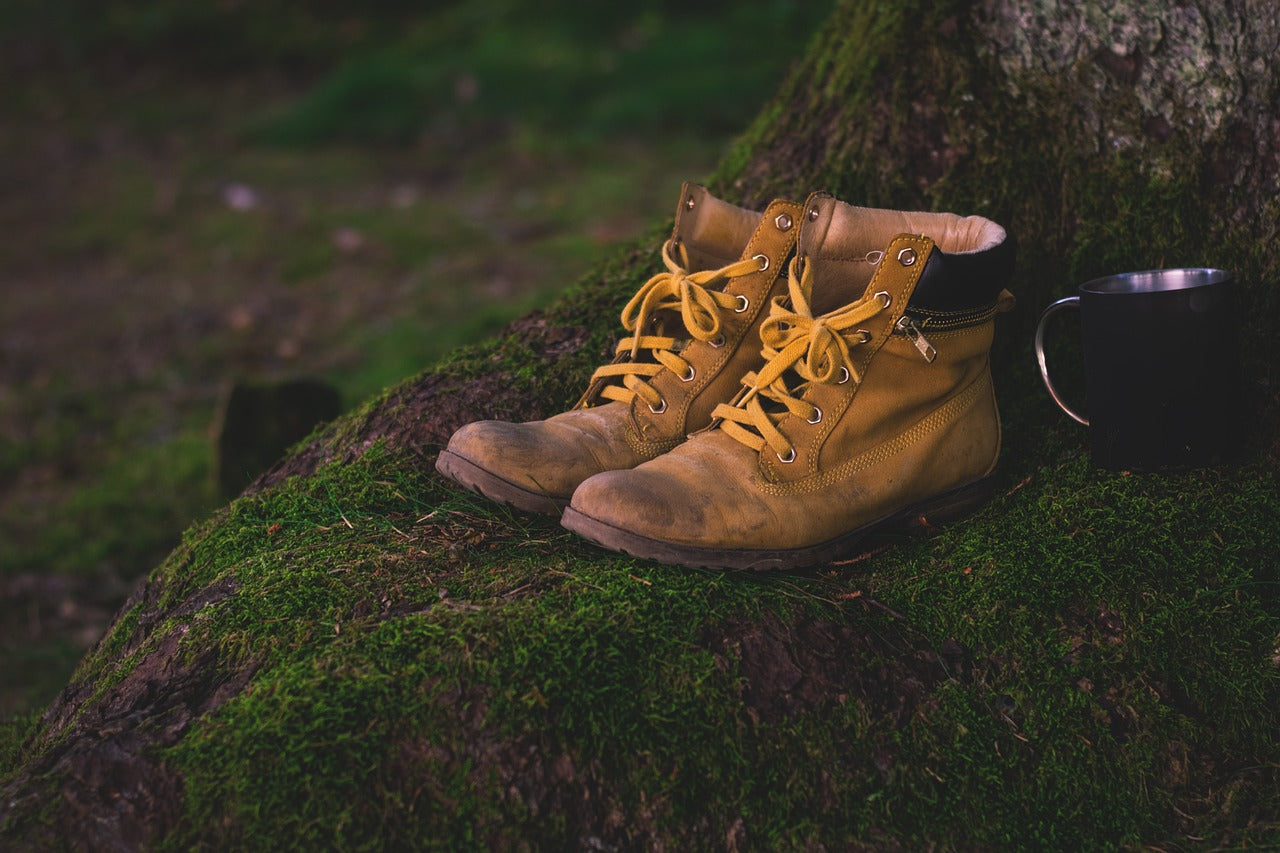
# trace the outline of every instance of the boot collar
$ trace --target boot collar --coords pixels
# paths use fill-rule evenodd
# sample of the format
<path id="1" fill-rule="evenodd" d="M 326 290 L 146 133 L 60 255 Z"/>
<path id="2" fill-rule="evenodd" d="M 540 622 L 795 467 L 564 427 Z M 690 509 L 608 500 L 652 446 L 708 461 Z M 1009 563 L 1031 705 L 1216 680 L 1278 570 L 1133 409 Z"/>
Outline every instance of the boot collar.
<path id="1" fill-rule="evenodd" d="M 859 207 L 841 202 L 824 192 L 813 193 L 806 202 L 797 250 L 798 256 L 818 265 L 822 277 L 841 281 L 835 286 L 823 286 L 823 298 L 813 308 L 822 313 L 861 298 L 877 266 L 884 261 L 890 243 L 902 235 L 923 235 L 932 239 L 933 250 L 911 262 L 924 265 L 910 296 L 912 308 L 939 311 L 969 310 L 992 304 L 1011 278 L 1014 258 L 1013 246 L 1004 228 L 984 217 L 915 211 L 897 211 Z"/>

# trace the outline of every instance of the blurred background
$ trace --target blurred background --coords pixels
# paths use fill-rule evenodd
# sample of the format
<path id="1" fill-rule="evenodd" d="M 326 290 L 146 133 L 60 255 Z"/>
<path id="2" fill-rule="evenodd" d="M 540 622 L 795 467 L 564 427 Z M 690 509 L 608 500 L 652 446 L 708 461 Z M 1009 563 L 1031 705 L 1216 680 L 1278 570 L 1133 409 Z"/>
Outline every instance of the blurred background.
<path id="1" fill-rule="evenodd" d="M 37 712 L 51 699 L 134 585 L 171 549 L 188 523 L 226 501 L 215 476 L 214 432 L 232 387 L 308 377 L 334 387 L 347 408 L 553 297 L 621 241 L 635 241 L 672 214 L 681 180 L 701 178 L 767 100 L 829 10 L 831 0 L 686 3 L 639 0 L 623 4 L 501 0 L 429 3 L 256 0 L 0 0 L 0 634 L 0 720 Z"/>

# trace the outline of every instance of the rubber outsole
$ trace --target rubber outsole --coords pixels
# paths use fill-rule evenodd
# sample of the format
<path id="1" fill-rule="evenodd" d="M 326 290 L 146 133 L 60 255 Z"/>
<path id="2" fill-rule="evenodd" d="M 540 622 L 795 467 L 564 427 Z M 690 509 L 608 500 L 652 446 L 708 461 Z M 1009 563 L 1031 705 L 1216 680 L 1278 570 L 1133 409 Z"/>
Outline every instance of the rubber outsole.
<path id="1" fill-rule="evenodd" d="M 937 496 L 823 543 L 792 549 L 741 549 L 709 548 L 668 542 L 639 535 L 600 521 L 570 506 L 560 518 L 563 527 L 604 548 L 637 557 L 672 564 L 726 571 L 772 571 L 806 568 L 831 562 L 850 555 L 855 547 L 869 536 L 886 532 L 923 530 L 964 516 L 988 501 L 995 489 L 995 476 L 987 477 Z M 919 523 L 922 516 L 928 524 Z"/>
<path id="2" fill-rule="evenodd" d="M 524 488 L 492 473 L 461 456 L 446 449 L 440 452 L 435 464 L 436 471 L 467 489 L 499 503 L 521 510 L 555 517 L 559 517 L 569 502 L 569 497 L 560 498 Z"/>

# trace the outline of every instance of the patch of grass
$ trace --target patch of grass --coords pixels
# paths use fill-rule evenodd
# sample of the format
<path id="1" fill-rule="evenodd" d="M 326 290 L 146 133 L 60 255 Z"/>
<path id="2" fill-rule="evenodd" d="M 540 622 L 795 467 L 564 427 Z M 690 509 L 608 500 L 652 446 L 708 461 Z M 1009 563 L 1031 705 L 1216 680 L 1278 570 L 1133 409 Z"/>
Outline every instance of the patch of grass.
<path id="1" fill-rule="evenodd" d="M 769 3 L 723 4 L 678 12 L 662 3 L 584 8 L 576 5 L 541 4 L 536 11 L 515 2 L 470 3 L 436 12 L 385 49 L 352 58 L 337 69 L 296 106 L 262 125 L 261 138 L 292 145 L 347 140 L 403 143 L 426 131 L 446 130 L 466 122 L 510 121 L 555 137 L 661 131 L 673 127 L 730 133 L 753 111 L 826 10 L 778 0 Z M 768 52 L 751 49 L 766 34 L 772 45 Z"/>
<path id="2" fill-rule="evenodd" d="M 84 655 L 84 646 L 81 638 L 64 635 L 45 636 L 38 641 L 7 637 L 0 641 L 0 655 L 4 660 L 4 672 L 10 686 L 4 697 L 5 704 L 0 710 L 0 719 L 5 719 L 18 708 L 17 720 L 27 719 L 20 711 L 45 707 L 59 692 Z M 16 608 L 5 608 L 6 618 L 17 622 L 23 614 L 15 612 Z M 0 760 L 0 776 L 6 765 Z M 11 624 L 7 629 L 11 632 L 15 626 Z M 32 714 L 32 721 L 39 716 Z"/>
<path id="3" fill-rule="evenodd" d="M 211 507 L 214 497 L 207 477 L 210 450 L 207 437 L 198 431 L 191 431 L 153 445 L 132 445 L 112 456 L 90 485 L 69 495 L 64 503 L 48 508 L 49 517 L 35 518 L 7 513 L 0 518 L 5 534 L 0 540 L 0 562 L 6 574 L 22 572 L 99 573 L 108 576 L 129 577 L 163 557 L 192 518 Z"/>
<path id="4" fill-rule="evenodd" d="M 334 55 L 379 42 L 395 35 L 416 10 L 413 5 L 391 0 L 378 0 L 355 11 L 340 3 L 320 2 L 301 7 L 281 0 L 264 0 L 251 8 L 232 4 L 162 1 L 117 0 L 106 6 L 75 0 L 2 0 L 0 8 L 8 24 L 0 42 L 20 58 L 31 52 L 47 51 L 63 63 L 131 62 L 136 63 L 181 63 L 190 70 L 210 74 L 283 64 L 317 67 L 329 63 Z"/>
<path id="5" fill-rule="evenodd" d="M 28 736 L 35 730 L 38 720 L 38 714 L 30 713 L 26 714 L 8 716 L 0 720 L 0 779 L 6 777 L 10 771 L 18 765 L 22 756 L 22 746 Z"/>
<path id="6" fill-rule="evenodd" d="M 351 345 L 359 349 L 363 357 L 358 364 L 336 376 L 345 385 L 365 389 L 379 389 L 388 387 L 413 374 L 425 364 L 430 364 L 446 356 L 462 345 L 484 336 L 495 334 L 519 312 L 531 310 L 535 304 L 526 301 L 514 304 L 483 306 L 479 310 L 455 308 L 462 317 L 457 323 L 427 332 L 418 318 L 404 317 L 389 318 L 385 325 L 360 330 L 352 336 Z"/>

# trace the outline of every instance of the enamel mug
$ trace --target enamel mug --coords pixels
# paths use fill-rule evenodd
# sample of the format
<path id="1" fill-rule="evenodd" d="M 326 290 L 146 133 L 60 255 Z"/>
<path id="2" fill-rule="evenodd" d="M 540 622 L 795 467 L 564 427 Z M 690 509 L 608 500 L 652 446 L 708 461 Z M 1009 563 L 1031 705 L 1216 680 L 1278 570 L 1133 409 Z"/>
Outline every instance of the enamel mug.
<path id="1" fill-rule="evenodd" d="M 1239 425 L 1239 368 L 1233 275 L 1221 269 L 1183 268 L 1124 273 L 1097 278 L 1080 285 L 1078 295 L 1052 302 L 1041 315 L 1036 331 L 1035 350 L 1042 378 L 1052 398 L 1067 415 L 1088 428 L 1093 463 L 1110 470 L 1152 470 L 1213 464 L 1229 457 Z M 1082 331 L 1086 411 L 1078 412 L 1064 398 L 1050 378 L 1044 347 L 1046 323 L 1054 314 L 1067 309 L 1078 309 Z"/>

